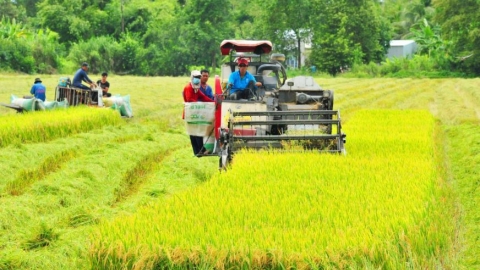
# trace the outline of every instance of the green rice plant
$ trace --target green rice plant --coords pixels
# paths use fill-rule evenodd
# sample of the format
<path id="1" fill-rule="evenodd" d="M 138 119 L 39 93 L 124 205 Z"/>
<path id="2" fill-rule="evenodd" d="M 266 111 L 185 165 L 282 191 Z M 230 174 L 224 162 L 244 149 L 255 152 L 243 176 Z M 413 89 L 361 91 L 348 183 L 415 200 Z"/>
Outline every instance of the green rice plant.
<path id="1" fill-rule="evenodd" d="M 15 143 L 21 143 L 42 142 L 82 132 L 87 132 L 108 125 L 119 125 L 123 122 L 117 112 L 106 109 L 96 109 L 88 107 L 80 107 L 76 108 L 70 108 L 67 110 L 57 110 L 7 116 L 0 116 L 0 148 Z"/>
<path id="2" fill-rule="evenodd" d="M 347 142 L 349 155 L 325 155 L 309 152 L 280 155 L 274 152 L 246 152 L 237 154 L 232 168 L 226 173 L 218 174 L 197 188 L 180 194 L 131 216 L 118 218 L 114 221 L 102 223 L 93 238 L 90 253 L 91 266 L 96 269 L 117 268 L 149 269 L 154 268 L 244 268 L 267 269 L 292 268 L 312 269 L 327 268 L 380 268 L 393 269 L 416 268 L 434 268 L 443 263 L 440 258 L 444 257 L 451 246 L 453 225 L 442 217 L 451 215 L 450 201 L 445 199 L 443 175 L 437 173 L 434 138 L 437 131 L 434 119 L 427 111 L 359 111 L 345 126 L 345 130 L 355 135 Z"/>

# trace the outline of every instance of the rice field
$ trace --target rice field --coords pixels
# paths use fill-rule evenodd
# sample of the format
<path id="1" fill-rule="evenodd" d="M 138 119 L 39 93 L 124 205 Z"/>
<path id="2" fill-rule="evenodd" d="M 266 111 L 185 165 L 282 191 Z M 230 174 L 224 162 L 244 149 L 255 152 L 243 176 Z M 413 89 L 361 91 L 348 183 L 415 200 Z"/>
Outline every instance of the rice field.
<path id="1" fill-rule="evenodd" d="M 191 267 L 227 269 L 236 268 L 274 269 L 283 268 L 292 269 L 366 267 L 396 269 L 406 267 L 426 269 L 440 265 L 452 242 L 453 222 L 444 222 L 440 217 L 452 215 L 452 208 L 441 199 L 447 196 L 442 177 L 437 174 L 433 141 L 435 124 L 433 117 L 426 111 L 359 111 L 344 129 L 358 134 L 350 143 L 352 150 L 348 156 L 310 153 L 282 154 L 271 152 L 250 152 L 236 155 L 232 169 L 226 173 L 216 175 L 201 187 L 187 191 L 163 203 L 141 211 L 137 214 L 100 225 L 100 230 L 92 239 L 93 244 L 91 255 L 94 269 L 131 268 L 187 268 Z M 381 125 L 371 128 L 376 118 Z M 384 136 L 384 132 L 391 132 L 396 136 Z"/>
<path id="2" fill-rule="evenodd" d="M 20 114 L 13 116 L 0 116 L 0 148 L 11 144 L 30 143 L 43 142 L 52 139 L 68 136 L 76 133 L 85 132 L 105 126 L 114 126 L 123 124 L 117 111 L 107 109 L 101 110 L 93 110 L 85 106 L 83 107 L 77 107 L 66 109 L 59 109 L 51 111 L 42 111 L 31 113 Z"/>
<path id="3" fill-rule="evenodd" d="M 181 118 L 182 106 L 181 90 L 189 78 L 110 76 L 111 92 L 123 95 L 130 94 L 134 117 L 128 121 L 106 111 L 89 108 L 59 112 L 56 116 L 33 113 L 18 115 L 12 110 L 0 106 L 0 172 L 0 269 L 83 269 L 222 268 L 374 269 L 475 269 L 480 267 L 479 188 L 478 176 L 480 156 L 479 131 L 480 109 L 480 79 L 387 79 L 315 78 L 321 86 L 335 91 L 335 108 L 340 109 L 347 138 L 347 156 L 245 152 L 236 156 L 232 167 L 227 173 L 217 173 L 217 158 L 194 158 Z M 36 76 L 6 74 L 0 77 L 0 102 L 8 103 L 10 95 L 23 96 Z M 47 100 L 53 99 L 53 89 L 60 76 L 45 76 L 41 79 L 47 87 Z"/>

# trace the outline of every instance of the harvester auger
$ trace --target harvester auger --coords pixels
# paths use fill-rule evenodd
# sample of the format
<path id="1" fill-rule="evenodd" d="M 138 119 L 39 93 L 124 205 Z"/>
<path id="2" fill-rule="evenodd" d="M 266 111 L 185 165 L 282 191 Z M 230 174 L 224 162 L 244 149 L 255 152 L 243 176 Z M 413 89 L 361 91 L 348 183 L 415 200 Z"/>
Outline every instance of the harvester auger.
<path id="1" fill-rule="evenodd" d="M 219 156 L 219 169 L 226 169 L 236 151 L 243 149 L 274 149 L 278 151 L 313 151 L 346 154 L 345 146 L 346 136 L 342 131 L 340 114 L 339 110 L 333 110 L 334 95 L 332 90 L 323 89 L 309 76 L 299 76 L 288 80 L 285 69 L 281 63 L 285 57 L 281 54 L 271 54 L 272 44 L 268 41 L 224 40 L 220 46 L 222 55 L 229 55 L 229 61 L 222 66 L 221 78 L 215 77 L 215 113 L 213 129 L 209 138 L 215 135 L 215 139 L 209 153 L 201 156 Z M 230 100 L 226 83 L 230 74 L 238 69 L 236 60 L 239 56 L 249 60 L 248 71 L 263 85 L 255 90 L 253 99 Z M 270 59 L 262 59 L 269 55 Z"/>

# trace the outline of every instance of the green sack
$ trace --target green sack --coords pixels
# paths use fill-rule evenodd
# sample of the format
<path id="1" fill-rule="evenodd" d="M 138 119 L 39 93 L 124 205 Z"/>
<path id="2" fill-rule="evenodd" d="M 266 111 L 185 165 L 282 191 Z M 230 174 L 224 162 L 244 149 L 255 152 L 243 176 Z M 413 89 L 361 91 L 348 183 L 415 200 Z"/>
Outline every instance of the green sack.
<path id="1" fill-rule="evenodd" d="M 11 103 L 19 106 L 23 108 L 24 110 L 29 111 L 34 111 L 45 110 L 45 107 L 42 100 L 41 100 L 34 98 L 29 99 L 19 98 L 14 95 L 11 95 Z"/>
<path id="2" fill-rule="evenodd" d="M 109 97 L 103 99 L 105 106 L 106 106 L 119 111 L 121 115 L 122 116 L 129 117 L 133 117 L 133 112 L 130 103 L 130 95 L 123 96 L 123 97 L 119 95 Z"/>
<path id="3" fill-rule="evenodd" d="M 57 107 L 60 108 L 68 108 L 69 106 L 68 100 L 65 98 L 63 101 L 57 102 Z"/>
<path id="4" fill-rule="evenodd" d="M 58 102 L 54 101 L 45 101 L 44 104 L 46 110 L 51 110 L 57 108 L 58 104 Z"/>
<path id="5" fill-rule="evenodd" d="M 130 103 L 130 95 L 125 95 L 127 96 L 122 97 L 123 101 L 123 106 L 124 107 L 120 108 L 120 112 L 122 116 L 131 117 L 133 117 L 133 112 Z"/>
<path id="6" fill-rule="evenodd" d="M 37 111 L 43 111 L 45 110 L 45 106 L 43 101 L 39 99 L 34 99 L 34 110 Z"/>

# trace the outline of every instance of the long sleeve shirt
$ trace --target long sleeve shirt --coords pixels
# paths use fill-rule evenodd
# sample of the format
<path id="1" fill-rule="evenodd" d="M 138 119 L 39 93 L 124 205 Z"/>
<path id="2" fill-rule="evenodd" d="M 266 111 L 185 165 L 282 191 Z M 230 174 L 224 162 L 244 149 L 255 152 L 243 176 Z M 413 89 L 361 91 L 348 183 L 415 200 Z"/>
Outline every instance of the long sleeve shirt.
<path id="1" fill-rule="evenodd" d="M 82 81 L 89 83 L 92 83 L 92 80 L 90 79 L 85 71 L 86 70 L 84 70 L 80 68 L 75 74 L 73 80 L 72 85 L 75 87 L 81 87 L 82 83 Z"/>
<path id="2" fill-rule="evenodd" d="M 207 102 L 214 102 L 214 100 L 205 95 L 203 92 L 198 89 L 195 90 L 190 83 L 184 87 L 183 94 L 184 102 L 196 102 L 200 101 Z M 185 111 L 183 111 L 182 119 L 184 119 Z"/>
<path id="3" fill-rule="evenodd" d="M 39 100 L 45 101 L 46 97 L 46 87 L 41 83 L 35 83 L 32 87 L 30 91 L 31 94 L 35 96 L 36 99 L 41 99 Z"/>

